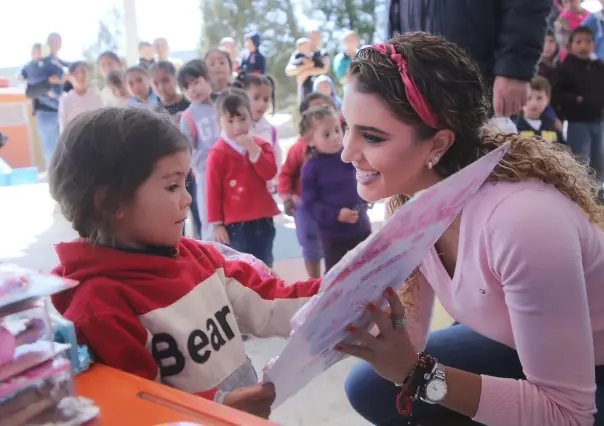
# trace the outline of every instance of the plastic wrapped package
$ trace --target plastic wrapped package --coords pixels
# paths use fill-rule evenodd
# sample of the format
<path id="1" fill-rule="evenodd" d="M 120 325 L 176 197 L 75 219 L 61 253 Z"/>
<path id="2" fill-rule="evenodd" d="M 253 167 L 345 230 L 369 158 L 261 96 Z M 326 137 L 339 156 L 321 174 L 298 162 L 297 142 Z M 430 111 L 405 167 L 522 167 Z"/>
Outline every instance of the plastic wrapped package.
<path id="1" fill-rule="evenodd" d="M 14 265 L 0 264 L 0 426 L 50 426 L 54 425 L 75 426 L 85 424 L 99 415 L 99 410 L 92 401 L 74 396 L 72 363 L 68 357 L 70 344 L 76 344 L 75 351 L 69 354 L 82 360 L 86 367 L 88 362 L 87 351 L 80 352 L 69 324 L 62 323 L 62 330 L 68 330 L 65 344 L 55 342 L 55 333 L 47 296 L 73 287 L 78 284 L 73 281 L 25 269 Z"/>
<path id="2" fill-rule="evenodd" d="M 99 416 L 99 410 L 89 399 L 74 397 L 73 380 L 71 363 L 63 353 L 42 364 L 36 366 L 20 374 L 0 383 L 0 426 L 45 425 L 75 426 L 83 424 Z"/>

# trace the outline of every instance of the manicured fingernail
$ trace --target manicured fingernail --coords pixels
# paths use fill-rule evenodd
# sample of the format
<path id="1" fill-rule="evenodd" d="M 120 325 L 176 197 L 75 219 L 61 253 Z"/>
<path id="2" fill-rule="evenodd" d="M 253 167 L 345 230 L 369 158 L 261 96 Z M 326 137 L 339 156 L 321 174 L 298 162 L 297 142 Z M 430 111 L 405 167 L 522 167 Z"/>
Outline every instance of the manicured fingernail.
<path id="1" fill-rule="evenodd" d="M 377 306 L 373 303 L 369 303 L 366 308 L 367 308 L 368 311 L 372 312 L 376 312 L 377 310 Z"/>
<path id="2" fill-rule="evenodd" d="M 390 287 L 387 287 L 386 290 L 386 294 L 391 297 L 396 295 L 395 291 Z"/>
<path id="3" fill-rule="evenodd" d="M 354 332 L 358 329 L 352 324 L 350 324 L 347 326 L 347 330 L 350 332 Z"/>
<path id="4" fill-rule="evenodd" d="M 333 348 L 337 351 L 341 351 L 343 348 L 343 346 L 338 344 L 339 345 L 337 345 Z"/>

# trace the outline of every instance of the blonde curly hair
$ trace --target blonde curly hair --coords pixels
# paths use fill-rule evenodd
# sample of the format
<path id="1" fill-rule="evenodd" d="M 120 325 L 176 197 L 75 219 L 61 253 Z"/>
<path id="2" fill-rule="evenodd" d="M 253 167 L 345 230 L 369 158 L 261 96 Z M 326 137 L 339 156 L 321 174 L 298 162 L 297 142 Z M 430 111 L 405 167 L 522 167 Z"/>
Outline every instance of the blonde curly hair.
<path id="1" fill-rule="evenodd" d="M 395 36 L 388 44 L 406 59 L 408 72 L 436 116 L 441 127 L 455 132 L 455 141 L 433 169 L 444 179 L 504 144 L 510 141 L 510 149 L 489 177 L 489 181 L 517 182 L 534 179 L 553 186 L 564 195 L 574 201 L 585 213 L 589 220 L 604 229 L 604 206 L 597 205 L 596 198 L 598 188 L 592 172 L 588 167 L 576 160 L 565 146 L 545 141 L 536 137 L 528 137 L 517 134 L 501 134 L 486 126 L 490 104 L 477 65 L 457 46 L 438 36 L 417 32 Z M 410 105 L 397 65 L 390 58 L 370 46 L 360 50 L 350 69 L 351 78 L 357 90 L 378 95 L 390 110 L 402 121 L 413 126 L 418 138 L 422 140 L 431 138 L 438 130 L 427 126 Z M 413 314 L 418 303 L 418 268 L 407 280 L 399 293 L 409 313 Z M 408 195 L 396 195 L 389 200 L 387 212 L 389 216 L 409 199 Z"/>

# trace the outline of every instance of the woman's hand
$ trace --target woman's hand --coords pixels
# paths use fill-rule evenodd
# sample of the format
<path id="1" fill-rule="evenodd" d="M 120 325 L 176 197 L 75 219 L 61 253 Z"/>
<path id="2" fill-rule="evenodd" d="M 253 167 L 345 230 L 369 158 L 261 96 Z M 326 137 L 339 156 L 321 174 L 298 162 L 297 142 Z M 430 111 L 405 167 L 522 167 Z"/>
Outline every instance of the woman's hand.
<path id="1" fill-rule="evenodd" d="M 371 314 L 379 330 L 378 336 L 372 336 L 369 332 L 359 330 L 351 324 L 348 329 L 352 336 L 358 340 L 359 344 L 348 344 L 342 343 L 336 346 L 336 350 L 367 361 L 380 376 L 394 383 L 402 383 L 410 373 L 417 360 L 417 350 L 413 346 L 404 324 L 405 320 L 405 310 L 399 297 L 393 289 L 389 287 L 385 293 L 390 309 L 390 314 L 385 311 L 381 311 L 375 304 L 371 303 L 366 308 Z"/>
<path id="2" fill-rule="evenodd" d="M 275 386 L 271 383 L 265 383 L 237 389 L 225 395 L 223 404 L 239 410 L 244 411 L 257 416 L 268 419 L 271 412 L 271 406 L 276 397 Z"/>

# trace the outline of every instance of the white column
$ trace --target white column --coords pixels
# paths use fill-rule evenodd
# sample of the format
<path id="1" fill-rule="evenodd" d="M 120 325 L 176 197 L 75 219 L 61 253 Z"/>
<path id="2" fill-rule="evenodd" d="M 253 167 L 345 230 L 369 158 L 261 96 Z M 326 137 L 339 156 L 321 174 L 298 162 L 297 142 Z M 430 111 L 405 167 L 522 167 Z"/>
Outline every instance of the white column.
<path id="1" fill-rule="evenodd" d="M 135 0 L 123 0 L 123 15 L 125 30 L 126 54 L 127 65 L 130 66 L 137 64 L 139 58 L 138 49 L 139 37 L 138 39 L 137 21 Z"/>

